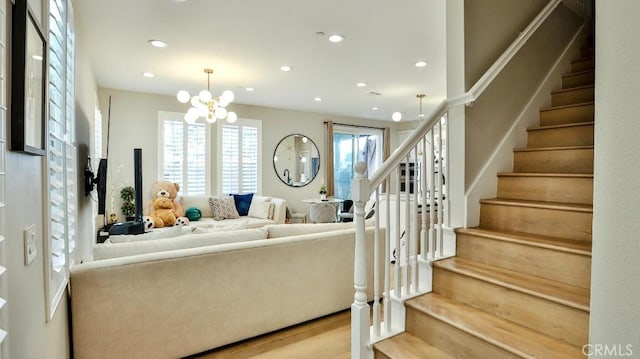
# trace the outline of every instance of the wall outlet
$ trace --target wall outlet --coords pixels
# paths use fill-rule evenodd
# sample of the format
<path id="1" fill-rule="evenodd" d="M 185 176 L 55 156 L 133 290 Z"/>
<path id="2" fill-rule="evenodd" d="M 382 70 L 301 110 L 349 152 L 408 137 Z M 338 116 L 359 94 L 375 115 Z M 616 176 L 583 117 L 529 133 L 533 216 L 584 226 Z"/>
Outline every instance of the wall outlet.
<path id="1" fill-rule="evenodd" d="M 25 266 L 33 262 L 37 255 L 36 234 L 36 228 L 34 223 L 23 230 L 24 238 L 24 254 Z"/>

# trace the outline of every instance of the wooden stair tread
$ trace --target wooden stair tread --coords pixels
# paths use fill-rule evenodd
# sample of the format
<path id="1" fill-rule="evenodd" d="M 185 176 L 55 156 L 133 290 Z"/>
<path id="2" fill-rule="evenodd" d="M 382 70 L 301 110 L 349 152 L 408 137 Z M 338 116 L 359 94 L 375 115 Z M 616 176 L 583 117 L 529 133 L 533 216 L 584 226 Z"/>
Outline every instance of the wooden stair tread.
<path id="1" fill-rule="evenodd" d="M 552 250 L 577 254 L 591 257 L 592 251 L 592 243 L 590 242 L 573 240 L 564 238 L 550 237 L 523 233 L 495 231 L 481 228 L 458 228 L 455 233 L 474 235 L 474 236 L 486 238 L 536 247 L 544 248 Z"/>
<path id="2" fill-rule="evenodd" d="M 587 85 L 575 87 L 564 89 L 555 90 L 551 92 L 552 96 L 554 94 L 556 94 L 568 92 L 577 91 L 585 89 L 589 89 L 594 88 L 594 85 L 592 83 L 591 85 Z"/>
<path id="3" fill-rule="evenodd" d="M 512 151 L 516 152 L 523 152 L 544 151 L 570 150 L 594 149 L 594 148 L 593 144 L 589 146 L 577 146 L 555 147 L 548 147 L 526 148 L 517 148 Z"/>
<path id="4" fill-rule="evenodd" d="M 571 307 L 582 311 L 589 312 L 590 291 L 588 289 L 577 287 L 535 276 L 475 262 L 459 258 L 451 258 L 434 262 L 434 266 L 507 288 Z"/>
<path id="5" fill-rule="evenodd" d="M 594 105 L 594 101 L 588 101 L 590 102 L 585 102 L 573 104 L 554 106 L 549 107 L 541 109 L 539 110 L 541 111 L 550 111 L 575 107 L 590 106 Z"/>
<path id="6" fill-rule="evenodd" d="M 584 56 L 586 57 L 581 57 L 577 59 L 571 61 L 571 63 L 575 63 L 587 61 L 594 61 L 594 56 Z"/>
<path id="7" fill-rule="evenodd" d="M 591 122 L 582 122 L 572 123 L 553 125 L 539 126 L 535 126 L 527 128 L 528 131 L 547 130 L 551 129 L 566 128 L 576 127 L 587 126 L 592 126 L 594 125 L 594 121 L 589 121 Z"/>
<path id="8" fill-rule="evenodd" d="M 431 316 L 467 333 L 523 358 L 583 358 L 580 348 L 575 347 L 565 342 L 540 333 L 465 305 L 457 303 L 434 293 L 432 293 L 409 300 L 406 305 Z"/>
<path id="9" fill-rule="evenodd" d="M 449 359 L 453 357 L 435 347 L 430 345 L 418 338 L 406 332 L 374 344 L 375 351 L 376 350 L 390 358 L 395 359 L 421 359 L 425 358 L 444 359 Z"/>
<path id="10" fill-rule="evenodd" d="M 566 77 L 577 76 L 586 74 L 590 73 L 595 72 L 595 69 L 586 69 L 588 70 L 583 70 L 579 71 L 571 72 L 564 75 L 561 77 Z"/>
<path id="11" fill-rule="evenodd" d="M 496 175 L 499 177 L 540 177 L 563 178 L 593 178 L 593 174 L 559 173 L 538 173 L 530 172 L 532 173 L 526 172 L 500 172 Z"/>
<path id="12" fill-rule="evenodd" d="M 555 202 L 534 201 L 528 200 L 506 199 L 495 198 L 493 199 L 484 199 L 480 200 L 480 204 L 488 204 L 501 205 L 525 207 L 561 210 L 568 211 L 592 213 L 593 211 L 593 206 L 589 204 L 578 204 Z"/>

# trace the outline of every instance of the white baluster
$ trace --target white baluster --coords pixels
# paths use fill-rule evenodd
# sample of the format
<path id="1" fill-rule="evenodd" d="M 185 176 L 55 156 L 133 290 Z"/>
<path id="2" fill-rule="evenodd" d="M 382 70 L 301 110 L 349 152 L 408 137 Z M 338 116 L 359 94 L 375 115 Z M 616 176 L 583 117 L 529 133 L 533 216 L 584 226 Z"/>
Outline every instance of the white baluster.
<path id="1" fill-rule="evenodd" d="M 427 197 L 428 186 L 427 185 L 427 152 L 426 137 L 422 137 L 422 155 L 421 178 L 422 209 L 421 214 L 421 221 L 422 221 L 420 237 L 421 241 L 420 250 L 420 258 L 426 261 L 428 252 L 427 243 L 427 230 L 428 226 L 427 217 L 427 210 L 429 209 Z"/>
<path id="2" fill-rule="evenodd" d="M 430 131 L 430 158 L 429 162 L 431 166 L 429 170 L 429 204 L 430 202 L 429 210 L 430 214 L 429 235 L 429 258 L 434 259 L 436 254 L 435 227 L 435 213 L 436 209 L 435 190 L 435 155 L 434 136 L 434 132 L 432 128 Z"/>
<path id="3" fill-rule="evenodd" d="M 443 231 L 443 214 L 444 210 L 443 205 L 443 185 L 442 180 L 443 176 L 442 153 L 442 122 L 438 122 L 438 165 L 438 174 L 437 179 L 438 191 L 438 195 L 437 199 L 438 203 L 437 218 L 438 247 L 438 257 L 443 257 L 444 238 Z"/>
<path id="4" fill-rule="evenodd" d="M 409 260 L 409 251 L 411 231 L 410 224 L 410 157 L 408 153 L 405 159 L 406 163 L 405 172 L 405 188 L 404 197 L 405 201 L 404 231 L 404 246 L 401 247 L 401 262 L 400 260 L 401 265 L 403 289 L 403 297 L 406 297 L 409 293 L 409 277 L 408 272 L 409 268 L 408 264 Z"/>
<path id="5" fill-rule="evenodd" d="M 411 227 L 412 227 L 409 247 L 410 259 L 410 270 L 412 286 L 411 285 L 412 292 L 418 292 L 418 275 L 416 254 L 418 250 L 418 241 L 419 231 L 417 231 L 418 225 L 418 194 L 419 190 L 418 183 L 418 172 L 419 168 L 418 163 L 418 152 L 417 145 L 413 148 L 415 163 L 413 181 L 413 204 L 411 207 L 411 212 L 406 214 L 411 218 Z"/>
<path id="6" fill-rule="evenodd" d="M 384 313 L 384 319 L 387 333 L 391 332 L 390 293 L 390 274 L 391 270 L 390 266 L 391 258 L 391 232 L 390 234 L 391 223 L 390 202 L 391 176 L 389 175 L 386 180 L 386 201 L 385 236 L 385 246 L 384 289 L 383 309 Z"/>
<path id="7" fill-rule="evenodd" d="M 373 318 L 374 332 L 376 337 L 380 337 L 381 332 L 380 313 L 380 244 L 379 231 L 380 227 L 379 222 L 379 213 L 380 187 L 377 187 L 375 191 L 375 201 L 374 214 L 375 222 L 374 245 L 374 282 L 373 280 L 374 289 Z"/>
<path id="8" fill-rule="evenodd" d="M 368 359 L 373 357 L 373 352 L 369 346 L 370 342 L 370 308 L 367 302 L 367 274 L 365 224 L 364 221 L 364 207 L 370 193 L 369 182 L 364 176 L 366 165 L 362 161 L 355 164 L 355 173 L 352 182 L 352 195 L 355 207 L 354 214 L 354 220 L 356 229 L 355 238 L 354 286 L 355 292 L 354 297 L 354 301 L 351 307 L 351 348 L 352 358 L 357 359 Z"/>
<path id="9" fill-rule="evenodd" d="M 399 299 L 401 296 L 401 283 L 400 281 L 401 277 L 400 256 L 401 258 L 400 235 L 400 171 L 399 167 L 396 167 L 396 176 L 395 215 L 395 225 L 396 223 L 394 234 L 395 250 L 395 263 L 394 268 L 395 272 L 394 277 L 394 290 L 395 294 Z"/>

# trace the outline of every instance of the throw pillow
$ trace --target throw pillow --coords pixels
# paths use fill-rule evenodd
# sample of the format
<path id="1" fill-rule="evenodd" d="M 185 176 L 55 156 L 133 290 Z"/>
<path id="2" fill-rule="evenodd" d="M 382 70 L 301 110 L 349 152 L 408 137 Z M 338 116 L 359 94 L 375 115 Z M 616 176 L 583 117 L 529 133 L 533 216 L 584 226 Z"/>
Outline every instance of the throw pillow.
<path id="1" fill-rule="evenodd" d="M 238 214 L 241 216 L 247 216 L 249 211 L 250 205 L 252 201 L 253 193 L 249 193 L 247 194 L 232 194 Z"/>
<path id="2" fill-rule="evenodd" d="M 201 210 L 195 207 L 190 207 L 185 211 L 185 215 L 189 220 L 190 221 L 197 221 L 202 217 L 202 213 Z"/>
<path id="3" fill-rule="evenodd" d="M 269 219 L 269 210 L 271 207 L 272 203 L 268 202 L 255 201 L 252 201 L 248 214 L 249 217 L 265 219 Z"/>
<path id="4" fill-rule="evenodd" d="M 229 196 L 225 196 L 221 197 L 210 197 L 209 202 L 210 206 L 213 213 L 213 220 L 221 220 L 228 219 L 239 218 L 239 215 L 236 209 L 235 204 L 233 197 Z"/>

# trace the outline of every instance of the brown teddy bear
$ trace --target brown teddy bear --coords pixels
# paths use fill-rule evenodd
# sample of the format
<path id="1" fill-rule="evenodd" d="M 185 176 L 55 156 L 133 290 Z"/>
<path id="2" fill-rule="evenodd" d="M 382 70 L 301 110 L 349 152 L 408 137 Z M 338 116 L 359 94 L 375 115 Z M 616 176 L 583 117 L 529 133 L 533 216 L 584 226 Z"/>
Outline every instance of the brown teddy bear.
<path id="1" fill-rule="evenodd" d="M 158 197 L 153 200 L 153 205 L 154 209 L 151 211 L 150 216 L 153 219 L 154 227 L 159 228 L 167 226 L 172 226 L 177 222 L 177 218 L 173 204 L 173 201 L 168 197 Z"/>
<path id="2" fill-rule="evenodd" d="M 144 219 L 151 223 L 146 223 L 146 227 L 150 229 L 154 227 L 158 228 L 175 225 L 184 225 L 188 224 L 188 220 L 184 215 L 184 210 L 180 203 L 176 200 L 178 192 L 180 188 L 179 184 L 167 181 L 156 181 L 152 186 L 151 190 L 153 195 L 152 200 L 147 206 L 145 213 L 148 219 Z"/>

